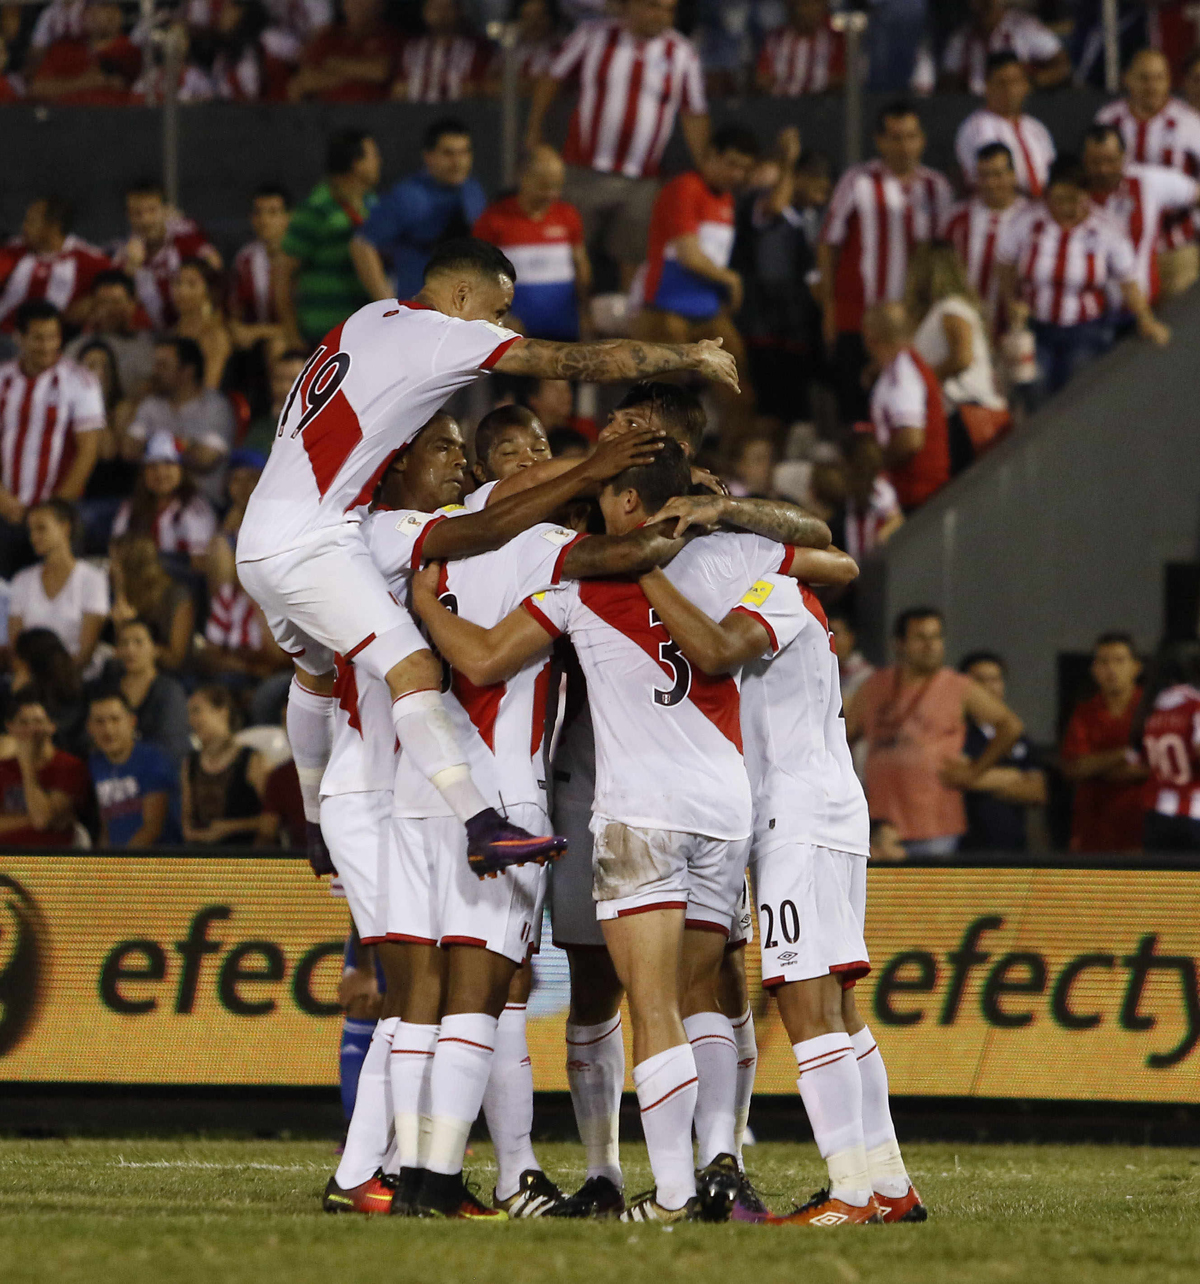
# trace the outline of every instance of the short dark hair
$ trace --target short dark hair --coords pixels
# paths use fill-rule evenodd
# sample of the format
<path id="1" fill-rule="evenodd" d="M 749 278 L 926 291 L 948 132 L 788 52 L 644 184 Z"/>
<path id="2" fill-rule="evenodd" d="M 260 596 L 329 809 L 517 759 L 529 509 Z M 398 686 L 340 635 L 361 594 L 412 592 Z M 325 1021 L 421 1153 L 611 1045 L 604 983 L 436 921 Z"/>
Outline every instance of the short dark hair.
<path id="1" fill-rule="evenodd" d="M 732 151 L 751 157 L 757 157 L 760 152 L 759 140 L 753 130 L 739 122 L 731 121 L 723 124 L 714 129 L 710 138 L 710 148 L 719 154 Z"/>
<path id="2" fill-rule="evenodd" d="M 586 436 L 581 432 L 573 428 L 562 426 L 549 430 L 548 439 L 552 456 L 558 457 L 570 450 L 577 450 L 582 449 L 586 452 L 590 448 L 590 444 Z"/>
<path id="3" fill-rule="evenodd" d="M 1046 190 L 1057 184 L 1066 184 L 1082 188 L 1086 186 L 1086 173 L 1078 156 L 1073 153 L 1061 153 L 1051 165 L 1046 185 Z"/>
<path id="4" fill-rule="evenodd" d="M 1115 139 L 1121 151 L 1125 152 L 1125 142 L 1121 132 L 1114 124 L 1098 122 L 1089 126 L 1084 135 L 1085 144 L 1089 142 L 1101 145 L 1107 142 L 1110 137 Z"/>
<path id="5" fill-rule="evenodd" d="M 900 612 L 895 618 L 893 629 L 893 638 L 902 642 L 907 636 L 909 626 L 912 622 L 929 618 L 935 618 L 944 623 L 944 615 L 940 609 L 932 606 L 919 605 L 908 608 Z"/>
<path id="6" fill-rule="evenodd" d="M 55 320 L 62 329 L 62 317 L 58 308 L 46 299 L 28 299 L 16 309 L 14 325 L 17 333 L 24 334 L 33 322 L 47 320 Z"/>
<path id="7" fill-rule="evenodd" d="M 105 685 L 89 696 L 87 703 L 89 714 L 95 706 L 99 703 L 115 700 L 122 704 L 126 711 L 133 715 L 134 710 L 127 696 L 118 686 Z"/>
<path id="8" fill-rule="evenodd" d="M 1011 150 L 1004 142 L 992 141 L 980 147 L 976 152 L 976 163 L 987 161 L 1002 155 L 1007 161 L 1010 169 L 1015 169 L 1014 158 Z"/>
<path id="9" fill-rule="evenodd" d="M 282 200 L 286 209 L 291 209 L 293 202 L 290 190 L 282 184 L 275 182 L 266 182 L 257 187 L 252 194 L 251 203 L 258 199 L 278 197 Z"/>
<path id="10" fill-rule="evenodd" d="M 357 162 L 362 158 L 366 142 L 371 136 L 368 131 L 361 129 L 346 129 L 335 132 L 327 141 L 325 173 L 335 177 L 350 173 Z"/>
<path id="11" fill-rule="evenodd" d="M 1005 661 L 997 652 L 986 649 L 978 649 L 965 654 L 960 661 L 958 667 L 960 672 L 967 673 L 978 663 L 989 663 L 997 665 L 1003 674 L 1007 674 L 1007 666 Z"/>
<path id="12" fill-rule="evenodd" d="M 509 428 L 517 428 L 531 430 L 540 423 L 535 414 L 523 405 L 506 404 L 495 408 L 481 419 L 476 429 L 474 441 L 475 456 L 479 462 L 485 463 L 497 439 Z"/>
<path id="13" fill-rule="evenodd" d="M 161 336 L 156 340 L 155 347 L 171 347 L 175 350 L 179 364 L 183 367 L 189 367 L 193 370 L 198 384 L 203 384 L 205 364 L 203 353 L 198 343 L 193 339 L 181 336 Z"/>
<path id="14" fill-rule="evenodd" d="M 162 642 L 161 631 L 155 623 L 141 616 L 133 616 L 114 623 L 114 637 L 118 639 L 121 634 L 130 628 L 137 627 L 145 630 L 153 643 L 158 644 Z"/>
<path id="15" fill-rule="evenodd" d="M 985 79 L 990 77 L 993 72 L 1013 64 L 1022 65 L 1019 56 L 1011 49 L 993 51 L 987 55 L 985 66 Z"/>
<path id="16" fill-rule="evenodd" d="M 653 514 L 671 499 L 687 493 L 691 485 L 691 467 L 681 445 L 672 438 L 666 438 L 653 462 L 632 467 L 611 478 L 607 484 L 616 494 L 632 488 L 636 492 L 648 513 Z"/>
<path id="17" fill-rule="evenodd" d="M 40 203 L 43 207 L 43 218 L 52 224 L 65 234 L 70 232 L 73 228 L 75 216 L 75 207 L 68 199 L 60 194 L 55 193 L 36 198 L 31 204 L 36 204 Z"/>
<path id="18" fill-rule="evenodd" d="M 515 284 L 517 277 L 516 269 L 506 255 L 496 246 L 473 237 L 462 237 L 446 241 L 436 247 L 427 262 L 424 273 L 424 281 L 428 282 L 435 275 L 445 272 L 472 272 L 480 276 L 508 276 Z"/>
<path id="19" fill-rule="evenodd" d="M 92 281 L 92 291 L 107 285 L 119 285 L 132 299 L 136 299 L 136 290 L 133 280 L 126 272 L 119 268 L 109 268 L 97 273 Z"/>
<path id="20" fill-rule="evenodd" d="M 46 698 L 41 690 L 35 684 L 29 683 L 12 693 L 7 700 L 5 710 L 5 723 L 11 722 L 23 708 L 36 705 L 42 709 L 53 722 L 54 718 Z"/>
<path id="21" fill-rule="evenodd" d="M 1138 658 L 1139 654 L 1133 636 L 1130 632 L 1121 630 L 1111 630 L 1103 633 L 1097 638 L 1093 648 L 1093 652 L 1106 645 L 1123 645 L 1127 647 L 1133 657 Z"/>
<path id="22" fill-rule="evenodd" d="M 429 151 L 435 148 L 444 136 L 462 136 L 471 137 L 471 132 L 469 127 L 462 118 L 448 116 L 439 118 L 426 127 L 422 136 L 422 151 Z"/>
<path id="23" fill-rule="evenodd" d="M 707 423 L 707 417 L 699 397 L 692 391 L 680 385 L 661 381 L 641 381 L 632 385 L 616 406 L 617 410 L 649 405 L 664 424 L 686 440 L 694 453 L 699 449 Z"/>
<path id="24" fill-rule="evenodd" d="M 165 201 L 165 192 L 162 183 L 154 178 L 147 176 L 141 176 L 126 186 L 125 195 L 154 195 Z"/>
<path id="25" fill-rule="evenodd" d="M 896 98 L 883 105 L 877 113 L 875 132 L 877 136 L 885 131 L 887 121 L 912 116 L 919 118 L 919 113 L 913 100 L 905 98 Z"/>
<path id="26" fill-rule="evenodd" d="M 241 711 L 229 688 L 217 682 L 200 686 L 191 694 L 202 697 L 212 708 L 226 712 L 231 732 L 237 732 L 242 724 Z"/>

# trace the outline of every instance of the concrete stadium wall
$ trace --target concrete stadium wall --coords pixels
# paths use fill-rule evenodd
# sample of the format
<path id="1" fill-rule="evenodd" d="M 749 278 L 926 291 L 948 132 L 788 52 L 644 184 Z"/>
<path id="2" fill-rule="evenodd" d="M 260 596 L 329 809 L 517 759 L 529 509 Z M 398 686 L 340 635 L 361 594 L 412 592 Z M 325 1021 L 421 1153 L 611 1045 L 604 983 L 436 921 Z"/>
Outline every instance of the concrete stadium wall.
<path id="1" fill-rule="evenodd" d="M 1051 740 L 1055 732 L 1057 653 L 1087 650 L 1101 631 L 1127 628 L 1146 651 L 1157 645 L 1164 625 L 1165 563 L 1200 558 L 1200 442 L 1196 433 L 1200 391 L 1200 292 L 1193 293 L 1164 307 L 1161 314 L 1174 329 L 1173 344 L 1162 350 L 1131 339 L 1084 372 L 1038 414 L 906 523 L 887 546 L 883 556 L 882 619 L 908 606 L 933 603 L 946 613 L 949 662 L 972 648 L 995 648 L 1008 658 L 1010 699 L 1037 740 Z"/>
<path id="2" fill-rule="evenodd" d="M 265 180 L 283 181 L 300 197 L 320 178 L 326 137 L 337 128 L 359 126 L 373 130 L 383 153 L 385 183 L 395 179 L 419 164 L 419 139 L 426 124 L 449 111 L 468 120 L 476 140 L 476 172 L 490 192 L 500 185 L 500 110 L 495 102 L 467 102 L 450 107 L 401 104 L 268 106 L 197 104 L 179 108 L 181 202 L 226 249 L 248 236 L 246 213 L 249 191 Z M 158 109 L 7 106 L 0 110 L 0 232 L 17 230 L 26 203 L 35 195 L 57 190 L 77 202 L 79 233 L 98 242 L 118 237 L 124 229 L 122 191 L 129 182 L 161 171 L 161 113 Z M 755 126 L 766 144 L 784 124 L 799 124 L 806 144 L 827 151 L 840 166 L 844 143 L 843 100 L 836 96 L 797 100 L 714 101 L 714 118 L 741 118 Z M 1040 95 L 1030 108 L 1048 123 L 1060 148 L 1074 148 L 1103 98 L 1091 90 Z M 930 139 L 929 162 L 953 170 L 953 140 L 958 124 L 978 103 L 965 95 L 926 100 L 920 107 Z M 669 173 L 686 167 L 686 152 L 677 131 L 665 163 Z M 569 103 L 557 103 L 549 137 L 561 141 L 565 136 Z M 864 118 L 870 123 L 882 99 L 867 96 Z"/>

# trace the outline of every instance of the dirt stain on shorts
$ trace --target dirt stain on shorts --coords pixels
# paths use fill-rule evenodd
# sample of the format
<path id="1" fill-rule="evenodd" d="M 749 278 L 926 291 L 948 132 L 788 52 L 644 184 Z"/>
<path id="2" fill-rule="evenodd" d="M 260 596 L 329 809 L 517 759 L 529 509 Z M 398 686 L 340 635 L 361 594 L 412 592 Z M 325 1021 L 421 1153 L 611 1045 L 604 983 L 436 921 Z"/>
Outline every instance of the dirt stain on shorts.
<path id="1" fill-rule="evenodd" d="M 630 827 L 620 822 L 607 822 L 598 837 L 593 858 L 595 900 L 602 901 L 625 898 L 636 894 L 647 886 L 671 876 L 675 867 L 668 850 L 673 836 L 670 831 L 646 831 Z"/>

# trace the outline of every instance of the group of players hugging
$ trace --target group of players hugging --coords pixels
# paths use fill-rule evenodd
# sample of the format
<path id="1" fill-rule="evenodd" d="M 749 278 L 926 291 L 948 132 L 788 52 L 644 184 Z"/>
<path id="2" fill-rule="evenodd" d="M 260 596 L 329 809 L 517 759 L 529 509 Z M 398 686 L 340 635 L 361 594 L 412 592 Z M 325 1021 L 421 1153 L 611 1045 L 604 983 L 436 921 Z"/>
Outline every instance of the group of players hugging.
<path id="1" fill-rule="evenodd" d="M 926 1219 L 895 1142 L 883 1059 L 854 1005 L 853 981 L 870 970 L 863 934 L 869 817 L 843 732 L 837 665 L 814 584 L 847 583 L 858 571 L 821 523 L 788 503 L 731 498 L 690 462 L 705 423 L 695 395 L 655 375 L 687 370 L 736 388 L 736 365 L 719 344 L 557 343 L 526 339 L 504 328 L 516 272 L 494 246 L 461 239 L 436 250 L 417 300 L 370 303 L 326 336 L 291 390 L 267 466 L 248 506 L 237 549 L 239 576 L 296 666 L 286 717 L 309 824 L 310 855 L 337 868 L 362 942 L 375 945 L 386 982 L 385 1005 L 364 1062 L 344 1153 L 323 1197 L 326 1210 L 488 1220 L 542 1216 L 825 1225 Z M 829 1187 L 790 1215 L 771 1214 L 746 1176 L 740 1156 L 757 1056 L 742 957 L 751 926 L 747 866 L 762 928 L 763 985 L 774 994 L 798 1062 L 798 1087 L 829 1174 Z M 555 939 L 571 959 L 568 1072 L 588 1178 L 566 1195 L 541 1170 L 530 1143 L 533 1105 L 524 1008 L 547 894 Z M 517 406 L 495 409 L 476 430 L 476 489 L 470 493 L 463 434 L 442 408 L 453 393 L 490 371 L 546 378 L 634 383 L 586 460 L 553 460 L 538 420 Z M 631 1013 L 634 1081 L 655 1189 L 626 1201 L 617 1144 L 625 1068 L 621 999 Z M 467 1136 L 482 1107 L 497 1151 L 498 1179 L 489 1208 L 463 1182 Z M 550 771 L 547 711 L 565 710 Z"/>

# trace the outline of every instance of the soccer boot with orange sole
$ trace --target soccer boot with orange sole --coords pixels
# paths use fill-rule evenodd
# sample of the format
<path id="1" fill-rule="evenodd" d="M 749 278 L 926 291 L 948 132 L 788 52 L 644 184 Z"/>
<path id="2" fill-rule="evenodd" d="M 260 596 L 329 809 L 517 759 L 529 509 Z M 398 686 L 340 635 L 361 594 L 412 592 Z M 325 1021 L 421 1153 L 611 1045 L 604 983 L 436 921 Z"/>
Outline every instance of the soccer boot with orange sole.
<path id="1" fill-rule="evenodd" d="M 828 1227 L 859 1224 L 878 1224 L 883 1220 L 874 1200 L 864 1206 L 852 1205 L 831 1197 L 828 1189 L 817 1192 L 810 1200 L 790 1214 L 781 1216 L 772 1215 L 767 1218 L 767 1224 L 777 1226 L 813 1226 Z"/>
<path id="2" fill-rule="evenodd" d="M 886 1223 L 915 1223 L 928 1221 L 928 1209 L 923 1203 L 914 1186 L 910 1183 L 906 1194 L 898 1199 L 875 1192 L 874 1198 L 882 1214 L 882 1220 Z"/>
<path id="3" fill-rule="evenodd" d="M 342 1213 L 355 1212 L 367 1214 L 390 1214 L 395 1189 L 394 1180 L 379 1170 L 367 1181 L 347 1190 L 338 1186 L 334 1176 L 329 1179 L 322 1201 L 323 1210 L 330 1213 Z"/>
<path id="4" fill-rule="evenodd" d="M 566 839 L 558 836 L 533 836 L 523 829 L 510 823 L 492 808 L 488 808 L 466 821 L 469 866 L 478 878 L 494 877 L 506 869 L 530 863 L 543 864 L 557 860 L 566 849 Z"/>
<path id="5" fill-rule="evenodd" d="M 509 1221 L 508 1214 L 502 1210 L 490 1208 L 483 1204 L 465 1181 L 462 1174 L 446 1175 L 426 1171 L 423 1175 L 422 1183 L 414 1204 L 413 1216 L 425 1218 L 440 1218 L 497 1223 Z"/>

